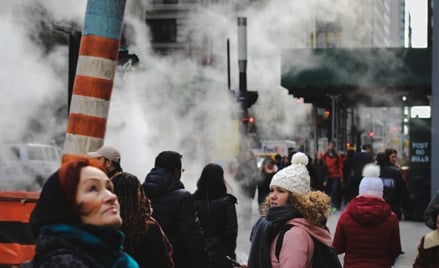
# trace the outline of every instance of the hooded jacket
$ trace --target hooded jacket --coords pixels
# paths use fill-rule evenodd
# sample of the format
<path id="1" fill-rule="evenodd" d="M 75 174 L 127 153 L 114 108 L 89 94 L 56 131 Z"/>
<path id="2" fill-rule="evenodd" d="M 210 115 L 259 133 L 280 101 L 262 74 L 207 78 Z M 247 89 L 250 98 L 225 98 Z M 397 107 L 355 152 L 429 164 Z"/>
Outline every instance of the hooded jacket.
<path id="1" fill-rule="evenodd" d="M 333 242 L 333 246 L 338 254 L 345 253 L 344 260 L 344 267 L 349 268 L 366 268 L 370 267 L 379 268 L 390 268 L 396 258 L 401 252 L 399 224 L 397 217 L 391 210 L 389 205 L 382 198 L 369 196 L 358 196 L 352 200 L 340 217 L 337 224 Z"/>
<path id="2" fill-rule="evenodd" d="M 318 240 L 327 246 L 331 246 L 331 237 L 328 230 L 320 227 L 310 226 L 304 218 L 295 218 L 288 221 L 286 224 L 293 224 L 292 228 L 285 232 L 281 250 L 279 256 L 279 261 L 276 256 L 275 250 L 278 237 L 277 235 L 271 245 L 271 260 L 273 268 L 279 268 L 281 262 L 283 267 L 291 267 L 289 268 L 298 267 L 312 267 L 312 259 L 314 251 L 314 243 L 312 237 Z"/>
<path id="3" fill-rule="evenodd" d="M 203 268 L 207 267 L 207 254 L 203 236 L 192 196 L 190 192 L 184 189 L 183 183 L 170 172 L 163 168 L 154 167 L 146 176 L 144 183 L 142 185 L 145 191 L 146 195 L 150 198 L 153 210 L 153 216 L 158 221 L 173 247 L 173 259 L 175 264 L 175 268 L 180 268 L 189 267 L 196 268 L 198 267 Z"/>

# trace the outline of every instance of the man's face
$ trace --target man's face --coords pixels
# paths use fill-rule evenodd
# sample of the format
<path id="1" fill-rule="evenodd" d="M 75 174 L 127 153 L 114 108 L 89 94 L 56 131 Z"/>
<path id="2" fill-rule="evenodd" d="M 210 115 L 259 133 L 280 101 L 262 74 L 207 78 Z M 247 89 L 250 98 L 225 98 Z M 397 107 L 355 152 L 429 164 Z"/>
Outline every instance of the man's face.
<path id="1" fill-rule="evenodd" d="M 328 150 L 331 150 L 329 151 L 334 150 L 335 146 L 334 143 L 329 143 L 328 146 Z"/>

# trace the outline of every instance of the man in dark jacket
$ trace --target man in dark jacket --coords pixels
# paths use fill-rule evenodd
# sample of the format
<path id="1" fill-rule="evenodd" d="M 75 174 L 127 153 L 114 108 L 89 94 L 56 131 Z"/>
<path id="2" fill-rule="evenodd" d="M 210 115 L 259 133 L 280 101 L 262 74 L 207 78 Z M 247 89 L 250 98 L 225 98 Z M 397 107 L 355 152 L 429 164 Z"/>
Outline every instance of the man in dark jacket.
<path id="1" fill-rule="evenodd" d="M 361 149 L 361 151 L 356 153 L 353 158 L 352 163 L 352 176 L 350 185 L 352 193 L 351 198 L 349 199 L 351 199 L 358 195 L 359 185 L 362 178 L 362 172 L 365 165 L 369 163 L 373 163 L 372 148 L 370 144 L 364 144 Z"/>
<path id="2" fill-rule="evenodd" d="M 208 259 L 204 240 L 191 193 L 183 188 L 184 186 L 180 179 L 183 171 L 181 159 L 182 155 L 173 151 L 163 151 L 155 158 L 155 165 L 147 175 L 143 184 L 146 195 L 150 198 L 152 206 L 154 218 L 158 221 L 173 246 L 173 259 L 175 263 L 175 268 L 203 268 L 208 267 Z"/>

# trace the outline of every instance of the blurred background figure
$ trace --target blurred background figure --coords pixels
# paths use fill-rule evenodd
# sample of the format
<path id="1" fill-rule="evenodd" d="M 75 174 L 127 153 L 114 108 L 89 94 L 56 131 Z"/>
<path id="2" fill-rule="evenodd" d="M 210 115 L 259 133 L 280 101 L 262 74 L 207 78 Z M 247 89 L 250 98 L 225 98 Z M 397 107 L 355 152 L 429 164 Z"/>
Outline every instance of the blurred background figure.
<path id="1" fill-rule="evenodd" d="M 323 153 L 322 152 L 318 152 L 315 154 L 315 158 L 312 164 L 313 164 L 315 172 L 315 178 L 314 182 L 311 182 L 311 187 L 315 190 L 324 191 L 327 183 L 328 177 L 328 170 L 326 165 L 323 160 L 323 156 L 322 158 Z"/>
<path id="2" fill-rule="evenodd" d="M 343 182 L 343 161 L 340 155 L 336 152 L 335 147 L 336 144 L 335 141 L 330 141 L 328 144 L 328 149 L 322 156 L 323 160 L 327 167 L 328 171 L 328 178 L 325 191 L 331 198 L 331 209 L 334 211 L 340 210 L 341 208 L 342 197 L 341 186 Z"/>
<path id="3" fill-rule="evenodd" d="M 125 233 L 124 244 L 124 248 L 138 263 L 140 267 L 172 268 L 174 265 L 172 258 L 172 246 L 158 223 L 152 218 L 151 213 L 150 202 L 144 192 L 139 180 L 133 176 L 126 177 L 118 176 L 112 180 L 114 187 L 114 192 L 117 196 L 120 204 L 120 212 L 123 222 L 121 229 Z"/>
<path id="4" fill-rule="evenodd" d="M 229 268 L 233 267 L 230 261 L 226 260 L 226 256 L 236 260 L 235 250 L 238 231 L 238 226 L 236 208 L 237 199 L 233 195 L 228 194 L 224 177 L 224 169 L 219 165 L 211 162 L 204 167 L 197 183 L 197 189 L 193 195 L 198 215 L 205 239 L 209 258 L 210 267 L 215 268 Z"/>
<path id="5" fill-rule="evenodd" d="M 376 158 L 381 170 L 380 173 L 380 178 L 382 179 L 384 186 L 384 193 L 383 197 L 390 205 L 393 212 L 397 215 L 399 220 L 404 220 L 403 215 L 411 212 L 411 207 L 410 198 L 405 181 L 403 179 L 402 174 L 400 169 L 396 163 L 397 155 L 397 151 L 390 148 L 385 150 L 383 154 L 379 154 Z"/>
<path id="6" fill-rule="evenodd" d="M 251 222 L 252 210 L 252 203 L 254 199 L 259 179 L 259 170 L 257 166 L 257 161 L 254 153 L 250 150 L 243 153 L 238 161 L 238 165 L 235 177 L 236 182 L 240 188 L 239 204 L 240 208 L 240 223 L 244 226 L 250 227 Z"/>
<path id="7" fill-rule="evenodd" d="M 260 173 L 261 179 L 259 183 L 258 184 L 258 201 L 260 211 L 262 206 L 270 190 L 269 187 L 271 180 L 274 175 L 279 169 L 274 160 L 270 157 L 266 157 L 263 161 Z"/>
<path id="8" fill-rule="evenodd" d="M 373 161 L 372 148 L 370 144 L 364 144 L 359 152 L 355 153 L 355 154 L 352 161 L 352 176 L 350 179 L 349 187 L 351 192 L 350 198 L 349 200 L 353 198 L 358 195 L 358 190 L 360 182 L 362 178 L 362 172 L 365 165 L 369 163 L 373 163 Z"/>

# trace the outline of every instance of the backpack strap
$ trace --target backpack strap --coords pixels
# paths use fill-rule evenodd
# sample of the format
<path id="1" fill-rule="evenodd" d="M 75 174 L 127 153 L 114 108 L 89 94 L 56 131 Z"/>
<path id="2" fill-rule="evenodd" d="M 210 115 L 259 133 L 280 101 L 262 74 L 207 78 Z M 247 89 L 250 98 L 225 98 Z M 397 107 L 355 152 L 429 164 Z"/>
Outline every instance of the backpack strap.
<path id="1" fill-rule="evenodd" d="M 294 226 L 295 225 L 289 224 L 285 224 L 281 229 L 278 236 L 277 243 L 276 241 L 275 254 L 278 261 L 279 261 L 279 257 L 282 246 L 285 233 L 286 232 Z"/>

